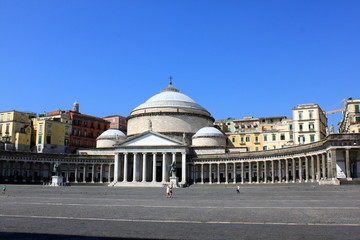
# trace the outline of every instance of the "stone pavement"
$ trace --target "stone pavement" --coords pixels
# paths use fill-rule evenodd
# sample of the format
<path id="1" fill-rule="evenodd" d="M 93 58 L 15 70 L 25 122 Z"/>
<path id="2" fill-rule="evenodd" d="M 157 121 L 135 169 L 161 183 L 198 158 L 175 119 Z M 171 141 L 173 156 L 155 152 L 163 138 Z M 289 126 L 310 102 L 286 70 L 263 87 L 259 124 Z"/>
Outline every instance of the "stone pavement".
<path id="1" fill-rule="evenodd" d="M 192 186 L 188 188 L 174 189 L 174 195 L 172 199 L 165 198 L 165 188 L 114 188 L 102 186 L 86 186 L 54 187 L 34 185 L 7 185 L 6 195 L 0 194 L 0 239 L 168 239 L 343 239 L 360 239 L 360 185 L 322 186 L 309 184 L 285 184 L 281 185 L 241 185 L 240 194 L 236 193 L 235 185 Z"/>

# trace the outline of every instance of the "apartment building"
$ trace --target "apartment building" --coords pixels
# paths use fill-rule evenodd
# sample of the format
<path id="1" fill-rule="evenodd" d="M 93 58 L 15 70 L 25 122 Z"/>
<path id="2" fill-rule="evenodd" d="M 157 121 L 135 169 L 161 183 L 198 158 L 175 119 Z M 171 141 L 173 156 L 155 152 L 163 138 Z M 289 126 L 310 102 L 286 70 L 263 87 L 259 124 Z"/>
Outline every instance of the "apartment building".
<path id="1" fill-rule="evenodd" d="M 349 98 L 349 99 L 345 101 L 345 104 L 343 113 L 343 117 L 341 121 L 338 125 L 339 134 L 340 133 L 360 133 L 360 99 L 352 100 L 354 99 Z"/>
<path id="2" fill-rule="evenodd" d="M 31 140 L 32 130 L 32 123 L 31 119 L 36 117 L 36 113 L 23 112 L 12 110 L 14 111 L 10 111 L 0 112 L 0 140 L 2 143 L 0 147 L 7 150 L 26 151 L 30 151 L 32 144 Z"/>
<path id="3" fill-rule="evenodd" d="M 325 138 L 327 134 L 327 118 L 325 113 L 318 104 L 304 104 L 298 105 L 292 109 L 293 119 L 293 125 L 294 135 L 293 137 L 295 145 L 301 144 L 305 144 L 314 142 L 319 141 Z"/>

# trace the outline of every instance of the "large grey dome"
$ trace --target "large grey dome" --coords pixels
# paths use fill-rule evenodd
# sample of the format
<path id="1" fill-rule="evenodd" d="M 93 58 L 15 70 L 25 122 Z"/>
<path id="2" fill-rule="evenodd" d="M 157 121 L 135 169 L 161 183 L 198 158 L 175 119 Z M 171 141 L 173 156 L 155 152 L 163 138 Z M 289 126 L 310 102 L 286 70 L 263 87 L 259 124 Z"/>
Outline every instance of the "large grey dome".
<path id="1" fill-rule="evenodd" d="M 114 144 L 118 143 L 126 139 L 126 135 L 121 131 L 116 129 L 108 129 L 100 135 L 97 139 L 97 148 L 110 148 L 114 146 Z"/>
<path id="2" fill-rule="evenodd" d="M 225 137 L 225 136 L 221 131 L 214 127 L 204 127 L 197 131 L 196 133 L 193 137 L 193 138 L 200 137 Z"/>
<path id="3" fill-rule="evenodd" d="M 180 91 L 171 85 L 170 84 L 167 88 L 163 89 L 161 93 L 155 95 L 149 99 L 144 103 L 134 109 L 134 111 L 143 109 L 154 108 L 176 107 L 185 108 L 190 108 L 202 110 L 207 112 L 207 110 L 198 104 L 192 99 L 186 95 L 181 93 Z"/>

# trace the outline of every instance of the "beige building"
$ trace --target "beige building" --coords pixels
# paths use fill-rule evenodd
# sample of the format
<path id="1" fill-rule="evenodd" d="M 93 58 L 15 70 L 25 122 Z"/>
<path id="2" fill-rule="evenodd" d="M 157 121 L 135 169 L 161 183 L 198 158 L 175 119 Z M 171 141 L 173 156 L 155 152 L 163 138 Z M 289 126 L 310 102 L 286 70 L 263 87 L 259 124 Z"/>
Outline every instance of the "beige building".
<path id="1" fill-rule="evenodd" d="M 327 133 L 327 120 L 325 112 L 322 110 L 318 104 L 305 104 L 301 105 L 297 105 L 297 107 L 293 109 L 293 128 L 294 134 L 293 139 L 295 145 L 302 144 L 306 144 L 316 142 L 322 140 L 326 137 Z"/>
<path id="2" fill-rule="evenodd" d="M 360 99 L 352 100 L 354 99 L 349 99 L 347 100 L 346 100 L 344 109 L 343 113 L 343 117 L 342 121 L 338 124 L 338 127 L 339 133 L 360 133 Z"/>
<path id="3" fill-rule="evenodd" d="M 32 123 L 31 119 L 36 117 L 35 113 L 22 112 L 16 111 L 9 111 L 5 112 L 0 112 L 0 140 L 2 143 L 0 146 L 1 148 L 5 148 L 7 150 L 30 151 L 32 144 L 31 140 L 32 130 Z"/>

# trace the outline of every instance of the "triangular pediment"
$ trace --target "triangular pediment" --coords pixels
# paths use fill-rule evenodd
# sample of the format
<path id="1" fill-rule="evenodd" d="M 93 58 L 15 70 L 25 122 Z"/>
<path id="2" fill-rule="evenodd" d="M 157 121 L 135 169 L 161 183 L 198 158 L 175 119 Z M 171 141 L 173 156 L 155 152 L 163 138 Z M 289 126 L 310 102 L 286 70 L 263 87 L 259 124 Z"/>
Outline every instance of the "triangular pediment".
<path id="1" fill-rule="evenodd" d="M 147 132 L 149 133 L 139 135 L 134 137 L 134 138 L 128 140 L 119 145 L 119 147 L 126 146 L 132 147 L 137 146 L 181 146 L 182 144 L 177 141 L 161 135 L 160 134 L 156 134 L 152 132 Z"/>

